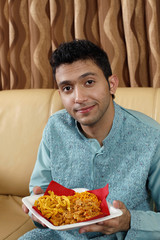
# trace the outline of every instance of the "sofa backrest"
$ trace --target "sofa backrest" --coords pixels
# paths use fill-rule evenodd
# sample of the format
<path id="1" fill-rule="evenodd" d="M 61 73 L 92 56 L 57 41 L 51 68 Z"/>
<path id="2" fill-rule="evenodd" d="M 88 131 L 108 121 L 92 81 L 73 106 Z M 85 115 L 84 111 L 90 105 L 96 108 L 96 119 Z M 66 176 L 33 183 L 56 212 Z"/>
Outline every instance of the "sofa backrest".
<path id="1" fill-rule="evenodd" d="M 24 196 L 29 194 L 28 187 L 30 176 L 34 166 L 36 158 L 38 148 L 42 135 L 43 130 L 48 119 L 51 114 L 63 107 L 60 100 L 59 102 L 59 95 L 57 91 L 52 89 L 42 90 L 34 90 L 14 90 L 4 91 L 0 92 L 0 194 L 20 195 Z"/>
<path id="2" fill-rule="evenodd" d="M 0 94 L 0 194 L 7 194 L 25 196 L 29 194 L 28 187 L 30 178 L 36 159 L 38 148 L 42 135 L 43 130 L 49 117 L 55 112 L 63 108 L 58 91 L 53 89 L 33 89 L 31 90 L 15 90 L 1 91 Z M 160 122 L 160 89 L 146 88 L 119 88 L 117 91 L 115 101 L 124 107 L 140 111 Z"/>
<path id="3" fill-rule="evenodd" d="M 116 94 L 116 96 L 115 101 L 122 106 L 126 108 L 136 110 L 142 112 L 147 115 L 151 117 L 160 123 L 160 88 L 118 88 Z"/>

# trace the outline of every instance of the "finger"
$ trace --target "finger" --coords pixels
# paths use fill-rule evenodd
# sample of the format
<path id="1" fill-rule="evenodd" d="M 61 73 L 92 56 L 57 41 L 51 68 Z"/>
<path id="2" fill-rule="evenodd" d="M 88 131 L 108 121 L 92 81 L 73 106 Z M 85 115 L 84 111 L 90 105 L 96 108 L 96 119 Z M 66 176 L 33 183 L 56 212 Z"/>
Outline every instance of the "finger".
<path id="1" fill-rule="evenodd" d="M 104 227 L 102 228 L 106 227 L 104 228 L 116 227 L 118 225 L 119 221 L 117 219 L 119 218 L 115 218 L 105 221 L 97 223 L 97 225 L 100 225 Z"/>
<path id="2" fill-rule="evenodd" d="M 115 218 L 105 221 L 95 224 L 89 225 L 90 226 L 80 228 L 79 232 L 81 233 L 88 232 L 102 232 L 104 233 L 105 231 L 105 234 L 108 230 L 110 233 L 110 229 L 112 231 L 113 228 L 117 227 L 119 223 L 119 219 L 118 218 Z"/>
<path id="3" fill-rule="evenodd" d="M 116 228 L 119 224 L 119 219 L 117 216 L 116 218 L 112 218 L 112 219 L 97 223 L 97 225 L 102 225 L 104 229 L 105 228 L 107 229 L 112 228 Z"/>
<path id="4" fill-rule="evenodd" d="M 88 232 L 100 232 L 104 234 L 111 234 L 115 232 L 115 228 L 112 226 L 113 227 L 108 227 L 104 225 L 93 224 L 95 225 L 91 225 L 86 227 L 81 228 L 79 231 L 80 234 Z"/>
<path id="5" fill-rule="evenodd" d="M 22 203 L 22 208 L 25 213 L 28 214 L 29 211 L 27 207 L 23 204 Z"/>
<path id="6" fill-rule="evenodd" d="M 125 205 L 123 204 L 124 203 L 118 200 L 114 200 L 113 202 L 113 206 L 118 209 L 126 209 Z"/>
<path id="7" fill-rule="evenodd" d="M 119 209 L 119 201 L 114 200 L 113 203 L 113 207 Z"/>
<path id="8" fill-rule="evenodd" d="M 36 186 L 33 188 L 33 193 L 37 195 L 38 194 L 44 193 L 44 191 L 40 188 L 42 187 Z"/>
<path id="9" fill-rule="evenodd" d="M 102 232 L 103 228 L 103 226 L 101 225 L 94 224 L 92 225 L 88 225 L 90 226 L 80 228 L 79 231 L 80 234 L 87 232 Z"/>
<path id="10" fill-rule="evenodd" d="M 32 216 L 32 220 L 39 223 L 40 224 L 44 227 L 45 227 L 47 226 L 43 223 L 33 215 Z"/>

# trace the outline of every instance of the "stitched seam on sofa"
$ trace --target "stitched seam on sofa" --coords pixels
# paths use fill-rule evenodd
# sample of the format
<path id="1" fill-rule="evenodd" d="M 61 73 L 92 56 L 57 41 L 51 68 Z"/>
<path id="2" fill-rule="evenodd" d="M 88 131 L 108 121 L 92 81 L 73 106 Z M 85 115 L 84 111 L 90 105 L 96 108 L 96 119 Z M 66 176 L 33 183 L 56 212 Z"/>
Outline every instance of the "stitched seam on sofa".
<path id="1" fill-rule="evenodd" d="M 18 230 L 20 230 L 29 220 L 30 222 L 30 218 L 28 219 L 19 227 L 13 231 L 5 238 L 4 239 L 4 240 L 8 238 L 9 237 Z"/>

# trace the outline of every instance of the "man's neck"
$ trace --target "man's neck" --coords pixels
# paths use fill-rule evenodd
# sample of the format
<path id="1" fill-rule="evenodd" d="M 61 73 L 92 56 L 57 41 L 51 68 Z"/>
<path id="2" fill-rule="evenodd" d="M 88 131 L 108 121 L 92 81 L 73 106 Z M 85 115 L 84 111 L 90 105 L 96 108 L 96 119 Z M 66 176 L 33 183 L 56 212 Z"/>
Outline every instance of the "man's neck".
<path id="1" fill-rule="evenodd" d="M 85 125 L 81 126 L 80 124 L 80 129 L 83 134 L 88 138 L 92 138 L 97 139 L 97 140 L 100 144 L 102 147 L 103 143 L 103 140 L 106 138 L 110 131 L 112 127 L 114 116 L 114 111 L 111 117 L 104 122 L 104 121 L 100 123 L 95 124 L 92 126 L 83 126 Z"/>
<path id="2" fill-rule="evenodd" d="M 86 127 L 82 129 L 83 134 L 88 138 L 92 138 L 97 140 L 101 146 L 103 145 L 103 141 L 107 136 L 108 135 L 110 130 L 112 126 L 112 123 L 111 125 L 106 127 L 105 130 L 106 128 L 106 132 L 103 127 L 100 129 L 95 129 L 90 127 Z"/>

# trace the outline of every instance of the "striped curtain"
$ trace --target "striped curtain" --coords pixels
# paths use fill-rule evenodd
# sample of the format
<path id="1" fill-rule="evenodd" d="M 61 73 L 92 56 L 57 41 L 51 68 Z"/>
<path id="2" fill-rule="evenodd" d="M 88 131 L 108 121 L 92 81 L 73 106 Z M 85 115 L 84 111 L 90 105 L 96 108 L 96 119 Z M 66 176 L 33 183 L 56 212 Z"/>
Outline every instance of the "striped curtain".
<path id="1" fill-rule="evenodd" d="M 53 50 L 62 42 L 71 40 L 77 38 L 90 40 L 102 47 L 108 54 L 113 72 L 118 76 L 120 81 L 119 86 L 124 87 L 160 87 L 160 0 L 0 0 L 0 90 L 13 89 L 46 88 L 56 88 L 56 84 L 53 81 L 51 68 L 49 63 L 49 59 Z"/>

